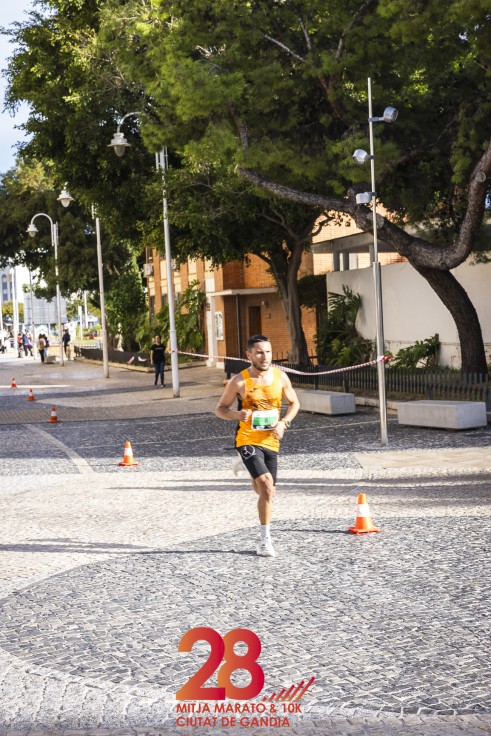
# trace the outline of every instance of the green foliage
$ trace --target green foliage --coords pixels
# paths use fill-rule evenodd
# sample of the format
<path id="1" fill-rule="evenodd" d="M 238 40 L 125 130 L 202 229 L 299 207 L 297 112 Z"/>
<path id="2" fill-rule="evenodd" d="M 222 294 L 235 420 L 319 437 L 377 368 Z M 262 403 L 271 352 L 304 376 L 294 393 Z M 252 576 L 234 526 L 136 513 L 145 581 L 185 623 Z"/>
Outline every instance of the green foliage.
<path id="1" fill-rule="evenodd" d="M 64 209 L 56 199 L 63 183 L 57 183 L 51 164 L 41 165 L 38 161 L 23 162 L 0 178 L 0 266 L 13 261 L 27 266 L 33 274 L 33 285 L 37 297 L 51 299 L 55 294 L 55 263 L 49 218 L 58 225 L 58 261 L 60 290 L 66 297 L 77 291 L 99 292 L 95 234 L 92 217 L 88 217 L 78 202 L 72 202 L 70 208 Z M 116 278 L 129 256 L 129 247 L 127 241 L 118 242 L 117 247 L 111 247 L 103 231 L 103 240 L 105 272 L 104 277 L 106 288 L 110 288 L 112 278 Z M 33 239 L 26 234 L 26 230 L 33 217 L 38 231 Z"/>
<path id="2" fill-rule="evenodd" d="M 374 342 L 362 337 L 356 329 L 356 320 L 361 304 L 361 298 L 359 294 L 355 294 L 348 286 L 343 285 L 343 294 L 329 293 L 327 318 L 322 324 L 316 336 L 318 362 L 326 365 L 343 366 L 355 365 L 370 360 L 374 347 Z"/>
<path id="3" fill-rule="evenodd" d="M 440 343 L 438 333 L 422 341 L 416 341 L 415 344 L 399 350 L 394 359 L 389 362 L 389 368 L 405 368 L 428 367 L 437 367 L 439 363 L 438 354 Z"/>
<path id="4" fill-rule="evenodd" d="M 82 311 L 84 308 L 84 301 L 85 303 L 83 292 L 77 292 L 71 294 L 66 300 L 66 308 L 67 318 L 70 320 L 78 320 L 79 314 L 79 307 L 82 307 Z M 100 321 L 100 309 L 96 304 L 92 295 L 88 294 L 87 297 L 87 306 L 88 312 Z"/>
<path id="5" fill-rule="evenodd" d="M 294 2 L 171 0 L 45 0 L 46 17 L 35 10 L 9 34 L 16 48 L 9 64 L 7 104 L 12 108 L 25 99 L 33 110 L 26 127 L 32 138 L 22 153 L 26 161 L 50 161 L 57 181 L 67 180 L 83 212 L 96 201 L 105 227 L 105 260 L 109 276 L 119 274 L 131 252 L 139 254 L 144 242 L 161 243 L 161 187 L 147 154 L 167 144 L 173 153 L 170 165 L 198 178 L 197 187 L 217 195 L 207 217 L 205 204 L 192 208 L 197 189 L 178 187 L 169 179 L 170 214 L 180 255 L 205 253 L 217 264 L 241 252 L 266 252 L 285 304 L 291 303 L 286 287 L 293 289 L 297 254 L 310 243 L 302 237 L 298 211 L 289 211 L 275 199 L 244 188 L 250 203 L 248 216 L 242 187 L 230 184 L 244 166 L 285 187 L 338 198 L 336 206 L 342 212 L 348 187 L 368 181 L 368 170 L 353 166 L 351 151 L 367 145 L 367 72 L 373 81 L 375 115 L 390 103 L 400 111 L 397 124 L 375 126 L 378 183 L 383 203 L 401 223 L 423 225 L 429 241 L 445 250 L 462 224 L 470 190 L 471 172 L 491 140 L 491 40 L 488 3 L 483 0 L 382 0 L 361 3 L 357 0 L 301 0 Z M 146 114 L 125 121 L 124 132 L 133 148 L 119 160 L 107 146 L 119 117 L 133 109 Z M 68 282 L 85 280 L 92 262 L 77 245 L 62 265 Z M 481 208 L 476 205 L 468 237 L 471 245 L 482 221 Z M 14 229 L 0 235 L 12 254 L 18 234 Z M 286 234 L 280 240 L 267 229 L 282 220 Z M 32 259 L 47 262 L 49 246 L 39 240 L 44 252 Z M 238 189 L 237 216 L 234 220 L 231 204 Z M 0 224 L 9 205 L 0 210 Z"/>
<path id="6" fill-rule="evenodd" d="M 9 318 L 13 321 L 13 301 L 6 301 L 2 303 L 2 315 L 4 319 Z M 24 321 L 24 305 L 19 302 L 18 307 L 19 321 L 22 322 Z"/>
<path id="7" fill-rule="evenodd" d="M 204 317 L 203 313 L 206 297 L 200 286 L 199 280 L 193 280 L 185 291 L 178 295 L 176 299 L 175 320 L 178 349 L 192 352 L 201 350 L 204 345 Z M 157 315 L 158 322 L 162 327 L 163 334 L 168 335 L 169 331 L 169 311 L 166 304 Z"/>
<path id="8" fill-rule="evenodd" d="M 113 335 L 121 333 L 124 349 L 132 350 L 137 349 L 136 334 L 141 322 L 142 317 L 146 312 L 147 308 L 145 294 L 139 268 L 134 255 L 126 265 L 124 272 L 115 282 L 112 287 L 106 295 L 106 314 L 109 330 Z"/>
<path id="9" fill-rule="evenodd" d="M 140 351 L 149 353 L 151 345 L 155 342 L 155 336 L 160 335 L 163 344 L 166 345 L 168 340 L 168 324 L 166 327 L 158 317 L 149 320 L 148 314 L 143 314 L 140 318 L 138 325 L 135 332 L 135 340 L 138 342 Z"/>
<path id="10" fill-rule="evenodd" d="M 319 312 L 327 311 L 327 289 L 326 274 L 309 274 L 302 277 L 298 280 L 298 289 L 300 302 L 303 307 L 315 309 Z"/>

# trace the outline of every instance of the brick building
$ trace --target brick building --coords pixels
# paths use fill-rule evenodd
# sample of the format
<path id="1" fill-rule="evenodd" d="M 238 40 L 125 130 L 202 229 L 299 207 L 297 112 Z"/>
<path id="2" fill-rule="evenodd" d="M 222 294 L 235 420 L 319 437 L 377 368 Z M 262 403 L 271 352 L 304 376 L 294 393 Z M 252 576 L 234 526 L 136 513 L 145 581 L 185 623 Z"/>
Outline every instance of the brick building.
<path id="1" fill-rule="evenodd" d="M 198 280 L 206 295 L 205 352 L 210 355 L 209 365 L 220 365 L 222 357 L 244 357 L 245 343 L 250 334 L 265 333 L 272 341 L 274 358 L 287 357 L 290 343 L 288 329 L 281 301 L 272 276 L 267 271 L 265 262 L 258 257 L 251 255 L 248 263 L 234 261 L 215 269 L 206 261 L 190 261 L 173 270 L 174 291 L 176 295 L 183 292 L 191 282 Z M 358 231 L 352 222 L 347 221 L 345 225 L 327 225 L 314 239 L 312 251 L 303 255 L 299 275 L 327 273 L 331 271 L 368 267 L 370 262 L 371 235 Z M 154 316 L 167 302 L 167 280 L 166 263 L 156 250 L 147 250 L 144 272 L 147 282 L 150 316 Z M 315 339 L 316 323 L 314 310 L 302 308 L 302 323 L 306 338 L 309 353 L 315 354 Z M 387 263 L 403 259 L 387 244 L 379 241 L 380 262 Z"/>

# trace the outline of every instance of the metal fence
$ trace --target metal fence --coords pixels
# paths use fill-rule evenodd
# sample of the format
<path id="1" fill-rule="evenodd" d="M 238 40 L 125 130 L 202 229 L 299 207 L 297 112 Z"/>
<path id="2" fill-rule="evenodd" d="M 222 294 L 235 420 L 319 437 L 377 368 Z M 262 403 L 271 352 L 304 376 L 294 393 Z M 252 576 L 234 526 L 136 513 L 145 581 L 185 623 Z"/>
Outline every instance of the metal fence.
<path id="1" fill-rule="evenodd" d="M 482 401 L 486 403 L 488 409 L 491 410 L 491 385 L 489 376 L 475 373 L 464 373 L 460 371 L 440 369 L 399 369 L 385 368 L 387 398 L 413 398 Z M 294 386 L 344 391 L 361 394 L 364 392 L 378 395 L 378 382 L 376 365 L 348 371 L 338 372 L 327 375 L 318 375 L 324 371 L 339 370 L 332 366 L 316 365 L 302 366 L 289 363 L 285 361 L 278 360 L 274 362 L 289 368 L 301 371 L 306 374 L 301 376 L 291 373 L 290 378 Z M 250 365 L 248 361 L 237 359 L 225 359 L 225 370 L 227 377 L 242 370 Z"/>

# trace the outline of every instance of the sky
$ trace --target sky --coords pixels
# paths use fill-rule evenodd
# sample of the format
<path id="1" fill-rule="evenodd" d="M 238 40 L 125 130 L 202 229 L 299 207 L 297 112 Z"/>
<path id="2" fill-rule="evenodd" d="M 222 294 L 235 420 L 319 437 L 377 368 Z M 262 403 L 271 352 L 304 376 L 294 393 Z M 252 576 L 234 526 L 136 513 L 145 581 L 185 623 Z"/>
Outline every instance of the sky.
<path id="1" fill-rule="evenodd" d="M 15 164 L 16 151 L 15 147 L 16 143 L 24 141 L 23 131 L 18 130 L 14 127 L 26 121 L 28 113 L 28 106 L 22 106 L 14 118 L 4 108 L 4 101 L 6 86 L 6 81 L 2 70 L 0 81 L 0 95 L 1 99 L 0 110 L 0 173 L 4 173 Z M 6 28 L 16 21 L 23 21 L 27 19 L 26 12 L 32 8 L 34 0 L 1 0 L 0 7 L 0 26 Z M 0 36 L 0 69 L 4 70 L 7 65 L 7 60 L 13 53 L 14 47 L 6 36 Z"/>

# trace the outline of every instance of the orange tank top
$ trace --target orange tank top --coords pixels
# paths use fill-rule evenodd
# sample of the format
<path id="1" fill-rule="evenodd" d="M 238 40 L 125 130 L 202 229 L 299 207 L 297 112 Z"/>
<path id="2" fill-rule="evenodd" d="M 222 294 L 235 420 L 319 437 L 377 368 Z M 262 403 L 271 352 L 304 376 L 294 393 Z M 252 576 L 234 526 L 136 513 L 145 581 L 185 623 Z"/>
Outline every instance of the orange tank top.
<path id="1" fill-rule="evenodd" d="M 247 369 L 241 372 L 245 385 L 245 391 L 244 398 L 239 398 L 239 409 L 250 409 L 253 413 L 247 422 L 239 422 L 236 434 L 236 447 L 247 445 L 262 446 L 279 452 L 279 442 L 267 428 L 263 429 L 256 428 L 262 426 L 267 427 L 269 423 L 274 423 L 279 420 L 281 408 L 283 388 L 282 389 L 281 371 L 277 368 L 273 368 L 273 382 L 267 386 L 258 383 L 251 377 Z"/>

